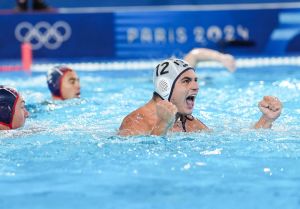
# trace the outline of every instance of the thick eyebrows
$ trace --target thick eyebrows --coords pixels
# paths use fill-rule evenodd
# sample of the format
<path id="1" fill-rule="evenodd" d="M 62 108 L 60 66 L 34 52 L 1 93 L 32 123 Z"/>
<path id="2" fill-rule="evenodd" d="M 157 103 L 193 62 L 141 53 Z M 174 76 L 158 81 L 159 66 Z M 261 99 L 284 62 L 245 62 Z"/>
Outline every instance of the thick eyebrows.
<path id="1" fill-rule="evenodd" d="M 194 79 L 194 80 L 198 80 L 198 77 L 195 76 L 195 77 L 186 76 L 182 78 L 181 81 L 185 80 L 189 80 L 190 81 Z"/>

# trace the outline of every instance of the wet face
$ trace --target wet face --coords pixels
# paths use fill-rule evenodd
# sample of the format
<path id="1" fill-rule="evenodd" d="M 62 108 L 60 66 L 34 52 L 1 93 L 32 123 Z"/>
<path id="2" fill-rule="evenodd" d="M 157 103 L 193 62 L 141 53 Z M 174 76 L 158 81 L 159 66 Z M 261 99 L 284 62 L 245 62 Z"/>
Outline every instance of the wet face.
<path id="1" fill-rule="evenodd" d="M 198 79 L 195 72 L 193 70 L 189 70 L 185 72 L 177 79 L 170 101 L 177 107 L 179 113 L 186 115 L 191 114 L 193 110 L 194 106 L 195 99 L 199 90 Z"/>
<path id="2" fill-rule="evenodd" d="M 72 71 L 68 71 L 63 75 L 61 87 L 61 95 L 63 99 L 69 99 L 76 98 L 80 98 L 80 82 L 76 72 Z"/>
<path id="3" fill-rule="evenodd" d="M 18 100 L 15 107 L 15 112 L 13 118 L 12 125 L 12 129 L 16 129 L 22 127 L 24 125 L 26 118 L 30 117 L 29 116 L 29 112 L 28 112 L 25 107 L 25 103 L 22 97 L 20 96 L 18 99 Z"/>

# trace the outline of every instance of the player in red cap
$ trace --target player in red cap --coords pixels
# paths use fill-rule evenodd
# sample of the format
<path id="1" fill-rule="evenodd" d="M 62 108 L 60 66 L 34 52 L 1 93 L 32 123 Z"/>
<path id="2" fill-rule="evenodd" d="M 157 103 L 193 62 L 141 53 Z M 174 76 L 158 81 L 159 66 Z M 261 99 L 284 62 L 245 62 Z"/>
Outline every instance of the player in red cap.
<path id="1" fill-rule="evenodd" d="M 0 85 L 0 130 L 4 130 L 15 129 L 22 127 L 24 124 L 26 119 L 29 115 L 29 114 L 25 107 L 25 103 L 21 95 L 14 89 L 9 87 L 3 86 Z"/>
<path id="2" fill-rule="evenodd" d="M 55 100 L 63 100 L 75 98 L 79 98 L 80 96 L 80 82 L 78 77 L 75 71 L 70 68 L 66 66 L 57 66 L 48 71 L 47 78 L 47 82 L 50 92 L 51 90 L 52 98 Z"/>

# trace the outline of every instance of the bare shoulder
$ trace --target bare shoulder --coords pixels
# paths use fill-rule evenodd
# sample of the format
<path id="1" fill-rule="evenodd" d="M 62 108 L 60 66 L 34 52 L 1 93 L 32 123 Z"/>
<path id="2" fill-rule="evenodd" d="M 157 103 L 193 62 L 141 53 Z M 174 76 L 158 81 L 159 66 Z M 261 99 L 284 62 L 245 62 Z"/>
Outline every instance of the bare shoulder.
<path id="1" fill-rule="evenodd" d="M 145 116 L 144 116 L 142 108 L 140 108 L 136 110 L 127 115 L 123 120 L 122 125 L 125 123 L 125 124 L 129 123 L 133 123 L 139 120 L 144 119 Z"/>
<path id="2" fill-rule="evenodd" d="M 186 122 L 187 126 L 187 131 L 189 132 L 204 131 L 208 131 L 209 129 L 205 124 L 198 119 L 193 117 L 192 115 L 191 118 L 186 120 L 188 121 Z"/>
<path id="3" fill-rule="evenodd" d="M 138 135 L 147 134 L 151 127 L 150 125 L 151 119 L 149 116 L 147 109 L 144 106 L 132 112 L 124 118 L 121 125 L 119 129 L 119 135 L 127 136 L 130 135 Z"/>
<path id="4" fill-rule="evenodd" d="M 143 115 L 140 107 L 139 109 L 135 110 L 129 114 L 124 118 L 122 122 L 121 127 L 124 126 L 125 126 L 132 123 L 136 121 L 135 119 L 138 118 L 143 117 Z"/>

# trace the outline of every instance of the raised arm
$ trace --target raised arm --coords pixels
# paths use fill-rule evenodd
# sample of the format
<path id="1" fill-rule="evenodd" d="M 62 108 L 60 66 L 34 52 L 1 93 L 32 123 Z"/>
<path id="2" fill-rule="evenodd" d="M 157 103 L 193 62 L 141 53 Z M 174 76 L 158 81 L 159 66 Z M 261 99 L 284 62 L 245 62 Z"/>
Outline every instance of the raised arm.
<path id="1" fill-rule="evenodd" d="M 272 127 L 272 123 L 280 116 L 282 109 L 282 105 L 279 99 L 275 97 L 271 96 L 264 96 L 263 100 L 259 102 L 258 106 L 260 110 L 263 114 L 259 120 L 255 125 L 254 128 L 258 129 L 261 128 L 267 129 Z"/>
<path id="2" fill-rule="evenodd" d="M 161 100 L 155 104 L 155 112 L 151 111 L 145 107 L 127 116 L 123 121 L 119 129 L 118 135 L 124 136 L 143 135 L 164 135 L 170 130 L 173 125 L 175 121 L 175 117 L 177 110 L 176 106 L 169 102 L 165 100 Z"/>
<path id="3" fill-rule="evenodd" d="M 145 123 L 143 115 L 133 113 L 125 117 L 119 129 L 118 135 L 123 136 L 143 135 L 149 134 L 149 129 L 147 123 Z"/>
<path id="4" fill-rule="evenodd" d="M 174 124 L 175 120 L 175 116 L 177 112 L 177 110 L 176 106 L 172 104 L 172 103 L 165 100 L 163 100 L 156 103 L 156 113 L 157 119 L 155 124 L 151 131 L 151 135 L 164 135 L 171 129 Z"/>
<path id="5" fill-rule="evenodd" d="M 198 62 L 205 61 L 215 61 L 219 62 L 225 66 L 228 70 L 228 71 L 233 72 L 236 70 L 236 64 L 235 60 L 233 56 L 229 54 L 224 54 L 219 52 L 215 50 L 204 48 L 196 48 L 192 50 L 184 57 L 184 60 L 194 67 L 196 66 Z"/>

